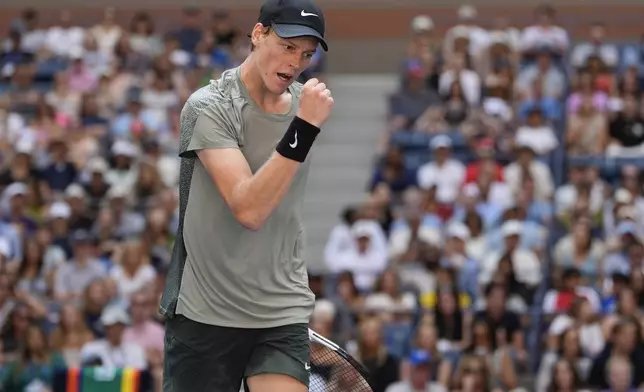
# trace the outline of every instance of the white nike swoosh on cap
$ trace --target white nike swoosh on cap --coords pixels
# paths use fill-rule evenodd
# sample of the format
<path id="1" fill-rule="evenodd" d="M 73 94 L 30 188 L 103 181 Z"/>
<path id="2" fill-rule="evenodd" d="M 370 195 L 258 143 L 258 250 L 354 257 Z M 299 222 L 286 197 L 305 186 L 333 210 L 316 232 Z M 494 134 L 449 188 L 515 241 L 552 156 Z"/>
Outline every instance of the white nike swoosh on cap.
<path id="1" fill-rule="evenodd" d="M 315 16 L 317 17 L 318 15 L 314 13 L 308 13 L 303 10 L 301 12 L 301 16 L 305 17 L 308 16 Z"/>

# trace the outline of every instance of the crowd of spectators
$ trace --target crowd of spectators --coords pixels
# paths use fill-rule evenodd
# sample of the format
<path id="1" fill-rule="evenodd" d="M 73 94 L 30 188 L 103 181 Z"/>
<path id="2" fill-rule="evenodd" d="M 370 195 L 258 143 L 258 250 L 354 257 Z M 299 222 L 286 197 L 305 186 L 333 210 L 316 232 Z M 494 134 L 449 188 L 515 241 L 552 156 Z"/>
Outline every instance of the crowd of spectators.
<path id="1" fill-rule="evenodd" d="M 385 139 L 365 203 L 345 210 L 342 222 L 332 230 L 325 252 L 326 273 L 310 271 L 310 284 L 318 299 L 311 323 L 315 330 L 341 344 L 372 372 L 375 392 L 505 391 L 570 392 L 584 390 L 629 391 L 643 384 L 644 205 L 642 172 L 644 152 L 643 52 L 641 41 L 619 47 L 603 41 L 607 27 L 599 23 L 589 26 L 589 36 L 574 45 L 550 6 L 536 9 L 534 23 L 522 30 L 499 18 L 493 26 L 478 26 L 476 9 L 466 5 L 457 10 L 460 22 L 438 38 L 431 17 L 420 15 L 411 22 L 413 34 L 401 72 L 401 89 L 392 95 Z M 249 53 L 248 41 L 222 10 L 206 15 L 198 9 L 185 9 L 181 28 L 160 35 L 148 13 L 137 13 L 127 26 L 119 23 L 115 9 L 106 9 L 101 23 L 89 27 L 65 10 L 53 26 L 42 26 L 38 11 L 26 10 L 10 24 L 8 37 L 0 43 L 0 209 L 0 385 L 5 392 L 55 391 L 73 377 L 57 377 L 59 369 L 96 366 L 143 371 L 158 391 L 162 368 L 163 324 L 156 312 L 177 224 L 178 118 L 182 104 L 190 93 L 227 68 L 235 66 Z M 128 372 L 83 375 L 84 390 L 92 390 L 91 382 L 127 380 Z M 317 53 L 310 73 L 324 65 Z M 313 362 L 312 377 L 324 377 Z"/>
<path id="2" fill-rule="evenodd" d="M 390 96 L 387 130 L 364 204 L 346 209 L 342 222 L 333 229 L 326 247 L 325 262 L 332 274 L 310 276 L 318 299 L 312 322 L 316 328 L 341 343 L 373 373 L 376 392 L 458 391 L 475 392 L 523 390 L 540 392 L 617 391 L 644 390 L 644 199 L 643 195 L 644 173 L 644 47 L 640 41 L 614 45 L 605 38 L 610 27 L 597 22 L 588 26 L 588 35 L 574 43 L 551 5 L 536 8 L 532 24 L 521 28 L 500 17 L 490 26 L 478 25 L 476 8 L 464 4 L 458 10 L 459 23 L 439 38 L 431 16 L 419 15 L 411 21 L 412 36 L 401 69 L 400 88 Z"/>
<path id="3" fill-rule="evenodd" d="M 136 13 L 127 25 L 114 9 L 105 9 L 101 22 L 92 26 L 66 9 L 61 11 L 54 25 L 44 25 L 38 10 L 27 9 L 10 23 L 9 32 L 0 41 L 0 389 L 5 392 L 84 391 L 148 391 L 143 385 L 159 387 L 163 361 L 164 328 L 157 309 L 169 262 L 178 220 L 178 121 L 183 102 L 192 92 L 245 58 L 249 44 L 245 34 L 240 33 L 223 10 L 208 14 L 197 9 L 185 9 L 179 28 L 161 33 L 155 29 L 155 20 L 145 12 Z M 81 374 L 78 380 L 59 374 L 64 369 L 96 367 L 119 371 Z M 135 384 L 131 384 L 132 370 L 137 372 Z"/>

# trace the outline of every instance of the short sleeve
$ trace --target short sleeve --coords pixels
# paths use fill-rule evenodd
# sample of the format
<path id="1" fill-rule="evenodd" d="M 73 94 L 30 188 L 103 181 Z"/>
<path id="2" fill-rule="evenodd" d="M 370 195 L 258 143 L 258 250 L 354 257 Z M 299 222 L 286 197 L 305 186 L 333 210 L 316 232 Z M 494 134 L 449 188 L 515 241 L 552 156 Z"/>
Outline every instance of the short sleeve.
<path id="1" fill-rule="evenodd" d="M 203 110 L 199 115 L 194 125 L 188 146 L 185 151 L 181 152 L 180 157 L 192 157 L 196 151 L 206 149 L 239 148 L 239 143 L 232 123 L 227 117 L 223 109 L 213 105 Z"/>

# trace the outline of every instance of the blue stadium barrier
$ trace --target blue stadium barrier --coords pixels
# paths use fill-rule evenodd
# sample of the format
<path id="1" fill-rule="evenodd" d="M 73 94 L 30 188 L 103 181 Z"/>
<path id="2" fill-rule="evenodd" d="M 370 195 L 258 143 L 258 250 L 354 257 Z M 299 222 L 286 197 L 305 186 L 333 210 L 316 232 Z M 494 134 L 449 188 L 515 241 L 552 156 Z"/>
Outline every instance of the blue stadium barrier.
<path id="1" fill-rule="evenodd" d="M 419 149 L 427 150 L 432 139 L 440 134 L 428 134 L 411 131 L 403 131 L 394 133 L 391 138 L 391 143 L 406 150 Z M 466 149 L 468 148 L 466 139 L 459 131 L 452 131 L 442 134 L 447 136 L 451 139 L 453 146 L 451 147 L 455 150 Z"/>

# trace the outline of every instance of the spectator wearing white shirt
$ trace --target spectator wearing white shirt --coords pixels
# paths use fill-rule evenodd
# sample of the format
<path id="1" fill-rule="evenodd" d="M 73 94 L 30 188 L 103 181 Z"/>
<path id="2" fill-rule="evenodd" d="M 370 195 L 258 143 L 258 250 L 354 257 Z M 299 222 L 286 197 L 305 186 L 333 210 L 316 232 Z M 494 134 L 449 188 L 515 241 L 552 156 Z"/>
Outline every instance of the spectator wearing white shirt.
<path id="1" fill-rule="evenodd" d="M 106 337 L 103 339 L 95 340 L 85 344 L 81 350 L 81 357 L 84 365 L 99 364 L 103 367 L 112 369 L 133 368 L 139 370 L 144 370 L 148 367 L 145 352 L 141 346 L 135 343 L 129 342 L 125 342 L 123 338 L 126 326 L 130 324 L 130 318 L 126 311 L 120 306 L 112 305 L 105 308 L 100 317 L 100 321 L 104 328 Z"/>
<path id="2" fill-rule="evenodd" d="M 361 291 L 368 291 L 372 289 L 373 285 L 377 278 L 385 269 L 387 265 L 387 252 L 386 243 L 384 239 L 384 234 L 377 222 L 364 220 L 359 220 L 352 225 L 351 229 L 354 245 L 345 249 L 331 249 L 324 255 L 327 257 L 325 261 L 332 273 L 339 273 L 345 271 L 350 271 L 354 276 L 356 287 Z"/>
<path id="3" fill-rule="evenodd" d="M 544 48 L 555 52 L 562 55 L 569 47 L 569 39 L 566 30 L 558 26 L 554 25 L 554 21 L 556 14 L 555 8 L 546 5 L 538 8 L 535 12 L 536 20 L 535 24 L 529 26 L 524 29 L 520 39 L 520 47 L 522 52 L 528 54 L 533 54 L 534 52 Z"/>
<path id="4" fill-rule="evenodd" d="M 536 287 L 541 281 L 542 277 L 541 264 L 537 256 L 533 251 L 519 248 L 520 236 L 523 231 L 523 224 L 519 221 L 511 220 L 504 223 L 501 229 L 505 244 L 505 253 L 495 250 L 483 259 L 479 276 L 479 283 L 485 285 L 493 281 L 494 276 L 497 272 L 500 260 L 506 254 L 510 255 L 513 269 L 517 281 L 531 288 Z"/>
<path id="5" fill-rule="evenodd" d="M 449 57 L 447 69 L 439 76 L 439 93 L 444 96 L 449 96 L 454 82 L 459 82 L 465 99 L 470 106 L 476 106 L 480 103 L 481 95 L 481 77 L 474 71 L 467 68 L 464 56 L 460 55 L 453 55 Z"/>
<path id="6" fill-rule="evenodd" d="M 586 66 L 586 63 L 589 57 L 593 55 L 598 56 L 607 67 L 611 68 L 615 68 L 619 61 L 619 53 L 618 49 L 615 45 L 606 43 L 604 41 L 606 33 L 606 28 L 604 24 L 600 22 L 595 22 L 590 27 L 590 37 L 589 41 L 580 43 L 575 46 L 571 55 L 571 63 L 576 68 L 581 68 Z"/>
<path id="7" fill-rule="evenodd" d="M 559 142 L 552 127 L 545 123 L 542 111 L 539 107 L 533 107 L 528 114 L 527 123 L 519 128 L 516 133 L 516 141 L 520 144 L 530 146 L 533 151 L 538 155 L 546 155 L 554 151 L 559 146 Z"/>
<path id="8" fill-rule="evenodd" d="M 148 286 L 154 282 L 156 278 L 156 271 L 149 263 L 149 258 L 143 253 L 142 244 L 137 240 L 130 240 L 123 245 L 120 263 L 111 270 L 110 275 L 117 287 L 119 295 L 125 300 L 129 300 L 132 295 Z"/>
<path id="9" fill-rule="evenodd" d="M 39 17 L 38 12 L 34 9 L 26 9 L 22 14 L 20 26 L 12 26 L 12 30 L 17 31 L 21 34 L 21 49 L 26 52 L 31 53 L 38 53 L 44 46 L 46 38 L 46 31 L 39 26 Z"/>
<path id="10" fill-rule="evenodd" d="M 535 153 L 529 145 L 526 145 L 523 141 L 519 141 L 516 146 L 517 150 L 517 160 L 504 168 L 504 179 L 513 194 L 517 194 L 522 188 L 525 180 L 529 177 L 535 184 L 534 200 L 547 201 L 552 198 L 554 191 L 554 182 L 549 168 L 546 164 L 535 159 Z"/>
<path id="11" fill-rule="evenodd" d="M 115 9 L 112 7 L 107 7 L 104 11 L 104 17 L 101 23 L 93 27 L 90 31 L 91 34 L 96 40 L 100 51 L 112 57 L 114 54 L 114 50 L 123 33 L 123 29 L 115 22 Z"/>
<path id="12" fill-rule="evenodd" d="M 418 184 L 423 189 L 428 190 L 436 186 L 436 198 L 439 203 L 450 204 L 456 200 L 461 186 L 465 179 L 466 170 L 464 165 L 457 160 L 450 158 L 452 143 L 451 139 L 445 135 L 438 135 L 430 141 L 430 148 L 434 154 L 434 161 L 426 163 L 419 168 L 417 175 Z"/>
<path id="13" fill-rule="evenodd" d="M 445 39 L 445 45 L 451 46 L 457 37 L 464 35 L 469 39 L 469 43 L 468 52 L 470 55 L 477 56 L 489 46 L 489 36 L 487 30 L 479 26 L 476 22 L 478 15 L 476 8 L 471 5 L 467 4 L 460 6 L 457 12 L 459 21 L 459 24 L 449 29 L 446 34 Z"/>
<path id="14" fill-rule="evenodd" d="M 61 12 L 58 25 L 52 27 L 48 30 L 45 45 L 55 56 L 66 58 L 70 58 L 72 53 L 77 53 L 82 52 L 85 31 L 80 27 L 72 25 L 72 17 L 69 10 L 63 10 Z"/>

